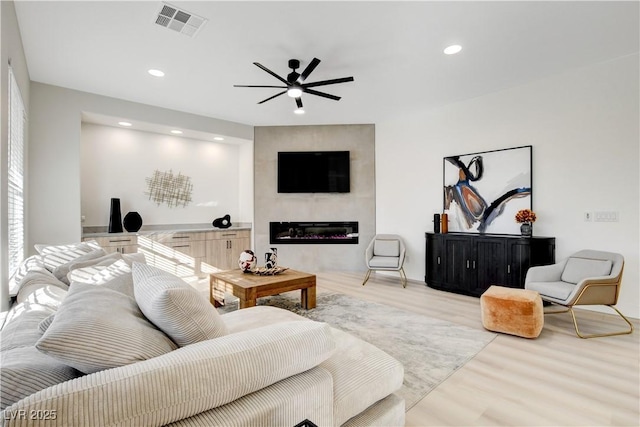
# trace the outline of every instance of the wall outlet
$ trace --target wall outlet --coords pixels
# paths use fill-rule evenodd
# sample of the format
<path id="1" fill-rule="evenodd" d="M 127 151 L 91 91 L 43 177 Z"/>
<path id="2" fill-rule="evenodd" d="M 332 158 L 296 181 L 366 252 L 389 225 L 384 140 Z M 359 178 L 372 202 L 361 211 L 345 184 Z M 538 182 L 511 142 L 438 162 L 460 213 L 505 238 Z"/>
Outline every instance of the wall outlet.
<path id="1" fill-rule="evenodd" d="M 593 216 L 595 222 L 618 222 L 619 220 L 619 213 L 616 211 L 600 211 L 598 212 L 594 212 Z"/>
<path id="2" fill-rule="evenodd" d="M 590 212 L 585 212 L 584 215 L 584 221 L 587 222 L 591 222 L 592 220 L 593 214 Z"/>

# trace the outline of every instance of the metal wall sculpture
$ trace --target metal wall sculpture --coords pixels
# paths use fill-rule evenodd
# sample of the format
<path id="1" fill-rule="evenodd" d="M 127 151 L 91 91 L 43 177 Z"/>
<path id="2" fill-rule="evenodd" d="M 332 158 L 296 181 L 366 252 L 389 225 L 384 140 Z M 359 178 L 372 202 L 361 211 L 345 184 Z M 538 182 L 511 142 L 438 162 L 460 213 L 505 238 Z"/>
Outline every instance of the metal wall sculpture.
<path id="1" fill-rule="evenodd" d="M 160 205 L 166 203 L 169 208 L 180 206 L 185 207 L 191 202 L 192 198 L 193 185 L 190 177 L 180 174 L 174 175 L 172 171 L 164 172 L 155 170 L 152 176 L 145 178 L 147 186 L 147 190 L 144 194 L 149 195 L 149 199 Z"/>

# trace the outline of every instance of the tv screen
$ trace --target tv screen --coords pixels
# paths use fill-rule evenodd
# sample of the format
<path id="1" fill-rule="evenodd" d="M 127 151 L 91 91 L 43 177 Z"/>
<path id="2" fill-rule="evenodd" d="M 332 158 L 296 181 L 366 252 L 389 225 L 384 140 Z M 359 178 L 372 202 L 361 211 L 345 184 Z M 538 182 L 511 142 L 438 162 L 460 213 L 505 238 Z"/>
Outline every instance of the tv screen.
<path id="1" fill-rule="evenodd" d="M 349 151 L 318 151 L 314 152 L 278 152 L 278 193 L 343 193 L 350 192 L 350 158 Z"/>

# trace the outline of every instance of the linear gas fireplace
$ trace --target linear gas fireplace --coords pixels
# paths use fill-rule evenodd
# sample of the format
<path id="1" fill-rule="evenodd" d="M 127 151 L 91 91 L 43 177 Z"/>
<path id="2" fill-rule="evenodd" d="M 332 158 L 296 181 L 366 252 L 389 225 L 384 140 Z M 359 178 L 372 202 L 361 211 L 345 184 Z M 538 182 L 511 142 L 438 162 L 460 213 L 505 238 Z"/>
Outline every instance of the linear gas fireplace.
<path id="1" fill-rule="evenodd" d="M 270 222 L 270 244 L 358 244 L 358 222 Z"/>

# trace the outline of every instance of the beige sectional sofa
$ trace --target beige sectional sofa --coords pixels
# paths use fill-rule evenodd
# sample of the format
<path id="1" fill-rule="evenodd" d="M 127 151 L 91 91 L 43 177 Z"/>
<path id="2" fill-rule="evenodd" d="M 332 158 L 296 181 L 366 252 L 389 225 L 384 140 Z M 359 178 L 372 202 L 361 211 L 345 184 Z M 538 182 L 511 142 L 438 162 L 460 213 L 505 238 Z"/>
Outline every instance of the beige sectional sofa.
<path id="1" fill-rule="evenodd" d="M 295 426 L 299 424 L 325 426 L 404 425 L 405 401 L 394 393 L 403 385 L 403 366 L 383 351 L 347 333 L 278 308 L 261 306 L 220 315 L 196 290 L 178 278 L 141 262 L 140 255 L 107 254 L 94 244 L 85 244 L 40 247 L 41 254 L 27 259 L 16 277 L 17 300 L 7 315 L 0 334 L 1 418 L 5 425 L 125 425 L 140 426 L 181 425 L 214 426 Z"/>

